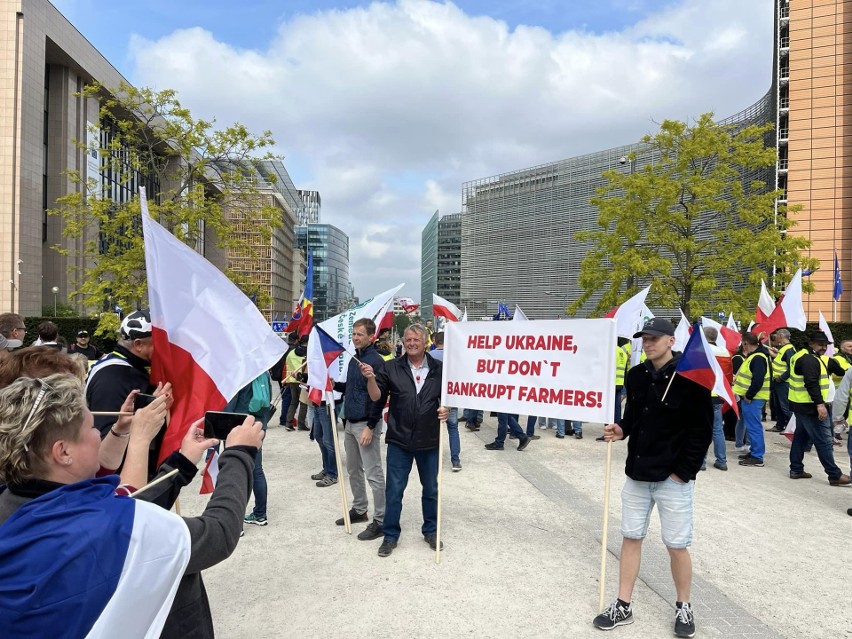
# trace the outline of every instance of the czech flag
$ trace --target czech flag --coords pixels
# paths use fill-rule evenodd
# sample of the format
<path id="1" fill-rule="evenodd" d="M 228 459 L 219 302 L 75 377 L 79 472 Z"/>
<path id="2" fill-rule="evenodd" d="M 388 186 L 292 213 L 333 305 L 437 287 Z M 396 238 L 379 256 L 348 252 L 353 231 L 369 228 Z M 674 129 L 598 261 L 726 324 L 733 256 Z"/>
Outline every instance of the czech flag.
<path id="1" fill-rule="evenodd" d="M 714 393 L 724 401 L 738 414 L 736 399 L 731 387 L 709 345 L 700 324 L 693 324 L 692 332 L 675 369 L 676 373 L 706 388 Z"/>
<path id="2" fill-rule="evenodd" d="M 151 503 L 114 495 L 120 477 L 114 475 L 64 485 L 24 504 L 4 522 L 0 539 L 0 629 L 4 637 L 66 637 L 152 639 L 159 637 L 170 611 L 179 584 L 190 559 L 190 534 L 185 523 L 179 516 Z"/>
<path id="3" fill-rule="evenodd" d="M 322 390 L 333 391 L 333 383 L 328 373 L 328 368 L 347 349 L 319 326 L 315 326 L 311 331 L 307 351 L 308 385 L 311 389 L 309 397 L 314 404 L 319 405 L 322 400 Z"/>

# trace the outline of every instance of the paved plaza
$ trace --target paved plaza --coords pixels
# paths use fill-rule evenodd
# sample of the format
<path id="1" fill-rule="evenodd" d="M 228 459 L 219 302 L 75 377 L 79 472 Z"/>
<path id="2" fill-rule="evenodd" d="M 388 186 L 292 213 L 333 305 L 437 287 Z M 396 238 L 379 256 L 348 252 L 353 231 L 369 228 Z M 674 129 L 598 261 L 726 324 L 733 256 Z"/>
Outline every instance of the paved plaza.
<path id="1" fill-rule="evenodd" d="M 301 637 L 603 637 L 590 623 L 597 611 L 606 444 L 594 441 L 602 426 L 587 424 L 583 440 L 555 438 L 555 430 L 536 431 L 542 436 L 521 453 L 509 439 L 505 451 L 487 451 L 482 446 L 494 438 L 497 419 L 487 418 L 481 431 L 473 434 L 460 425 L 463 471 L 452 474 L 446 447 L 444 453 L 442 531 L 445 547 L 440 565 L 420 534 L 420 486 L 414 471 L 404 501 L 401 542 L 389 559 L 376 556 L 380 541 L 362 542 L 355 536 L 366 524 L 354 524 L 352 536 L 333 524 L 341 514 L 338 487 L 317 488 L 308 476 L 320 470 L 320 450 L 307 433 L 270 427 L 264 448 L 264 465 L 269 484 L 268 527 L 248 526 L 234 556 L 204 574 L 219 639 Z M 807 454 L 805 465 L 815 478 L 795 481 L 787 478 L 789 442 L 782 436 L 768 432 L 765 468 L 741 468 L 729 441 L 727 473 L 710 467 L 699 475 L 696 487 L 693 600 L 699 637 L 852 637 L 848 611 L 852 529 L 852 488 L 830 487 L 814 453 Z M 633 597 L 635 622 L 605 635 L 625 639 L 673 636 L 674 591 L 655 513 L 643 551 L 642 571 Z M 606 588 L 607 603 L 616 596 L 619 546 L 620 498 L 626 444 L 614 445 Z M 198 478 L 181 498 L 183 514 L 200 514 L 207 499 L 198 495 Z M 848 473 L 849 461 L 845 446 L 834 450 L 839 465 Z"/>

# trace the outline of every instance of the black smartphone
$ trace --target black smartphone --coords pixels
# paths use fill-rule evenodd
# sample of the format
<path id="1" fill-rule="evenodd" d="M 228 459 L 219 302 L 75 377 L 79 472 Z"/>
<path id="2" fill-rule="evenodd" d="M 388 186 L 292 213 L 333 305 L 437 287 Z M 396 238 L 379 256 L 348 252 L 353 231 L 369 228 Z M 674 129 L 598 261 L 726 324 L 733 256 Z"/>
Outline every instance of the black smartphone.
<path id="1" fill-rule="evenodd" d="M 235 413 L 212 411 L 205 412 L 204 427 L 204 434 L 205 438 L 215 438 L 221 441 L 225 441 L 233 428 L 243 423 L 248 415 L 240 413 Z"/>
<path id="2" fill-rule="evenodd" d="M 144 408 L 151 404 L 157 397 L 150 394 L 138 393 L 134 398 L 134 411 Z"/>

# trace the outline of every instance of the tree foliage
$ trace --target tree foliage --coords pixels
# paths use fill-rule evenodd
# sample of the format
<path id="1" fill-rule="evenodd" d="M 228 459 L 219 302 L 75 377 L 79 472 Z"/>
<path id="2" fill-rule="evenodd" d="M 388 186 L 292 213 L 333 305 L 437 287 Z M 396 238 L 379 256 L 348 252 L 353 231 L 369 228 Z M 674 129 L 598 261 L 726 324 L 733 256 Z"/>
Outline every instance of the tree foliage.
<path id="1" fill-rule="evenodd" d="M 275 208 L 260 196 L 257 186 L 257 161 L 274 158 L 266 150 L 275 143 L 269 130 L 257 136 L 239 123 L 221 129 L 214 122 L 195 118 L 179 103 L 174 90 L 155 91 L 123 84 L 113 91 L 95 83 L 84 88 L 80 97 L 100 100 L 100 127 L 109 132 L 99 149 L 101 172 L 113 175 L 118 187 L 125 187 L 134 197 L 113 198 L 116 188 L 105 188 L 100 179 L 75 171 L 66 172 L 70 183 L 78 185 L 77 190 L 58 199 L 50 214 L 63 217 L 63 236 L 81 241 L 68 243 L 80 249 L 57 245 L 52 248 L 85 264 L 81 277 L 71 283 L 86 309 L 112 310 L 116 305 L 128 310 L 145 303 L 147 291 L 139 199 L 135 195 L 139 185 L 146 185 L 150 215 L 188 245 L 196 247 L 213 237 L 219 250 L 251 257 L 254 249 L 236 230 L 235 218 L 241 218 L 243 230 L 248 220 L 255 234 L 268 241 L 273 229 L 281 223 Z M 248 295 L 257 295 L 258 306 L 267 302 L 265 295 L 236 272 L 226 272 Z M 85 141 L 77 141 L 79 148 L 88 150 Z"/>
<path id="2" fill-rule="evenodd" d="M 816 268 L 816 261 L 799 253 L 811 243 L 804 238 L 786 235 L 794 224 L 782 206 L 775 215 L 775 199 L 783 194 L 755 177 L 758 170 L 775 166 L 776 150 L 763 142 L 772 125 L 737 128 L 715 123 L 711 113 L 702 115 L 693 125 L 666 119 L 656 134 L 641 141 L 650 146 L 652 161 L 635 170 L 636 157 L 628 158 L 632 170 L 609 170 L 602 175 L 607 182 L 590 202 L 599 209 L 598 228 L 577 233 L 577 239 L 592 245 L 582 262 L 578 280 L 582 295 L 568 310 L 575 314 L 596 292 L 602 292 L 595 311 L 600 312 L 613 307 L 650 284 L 647 305 L 674 309 L 680 307 L 689 318 L 715 311 L 733 312 L 738 317 L 752 315 L 758 298 L 761 279 L 776 270 L 775 286 L 782 291 L 797 266 Z"/>

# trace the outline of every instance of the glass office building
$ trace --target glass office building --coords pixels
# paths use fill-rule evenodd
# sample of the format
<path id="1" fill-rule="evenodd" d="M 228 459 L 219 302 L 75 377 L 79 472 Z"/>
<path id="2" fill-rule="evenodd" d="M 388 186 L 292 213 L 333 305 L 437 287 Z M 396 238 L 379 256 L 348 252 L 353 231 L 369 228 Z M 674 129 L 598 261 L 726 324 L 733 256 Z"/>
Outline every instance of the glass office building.
<path id="1" fill-rule="evenodd" d="M 517 303 L 531 319 L 554 319 L 565 316 L 565 307 L 580 297 L 578 282 L 579 268 L 590 245 L 575 239 L 577 231 L 596 229 L 599 212 L 589 201 L 605 183 L 602 173 L 609 170 L 633 172 L 656 160 L 652 146 L 638 143 L 464 183 L 462 187 L 460 306 L 467 306 L 470 318 L 486 317 L 495 314 L 497 302 L 506 302 L 511 309 Z M 721 122 L 741 126 L 774 122 L 774 91 L 770 90 L 762 99 L 744 111 Z M 758 171 L 748 177 L 763 180 L 771 189 L 775 182 L 775 170 Z M 588 312 L 600 298 L 592 298 L 583 310 Z"/>
<path id="2" fill-rule="evenodd" d="M 313 304 L 315 321 L 322 321 L 341 312 L 350 306 L 353 298 L 353 291 L 349 278 L 349 238 L 344 232 L 334 226 L 326 224 L 310 224 L 296 228 L 296 240 L 299 247 L 307 255 L 309 248 L 313 253 Z"/>
<path id="3" fill-rule="evenodd" d="M 421 234 L 421 288 L 420 293 L 421 317 L 424 321 L 433 319 L 432 308 L 432 295 L 437 293 L 437 268 L 438 226 L 439 212 L 436 211 L 424 228 Z"/>

